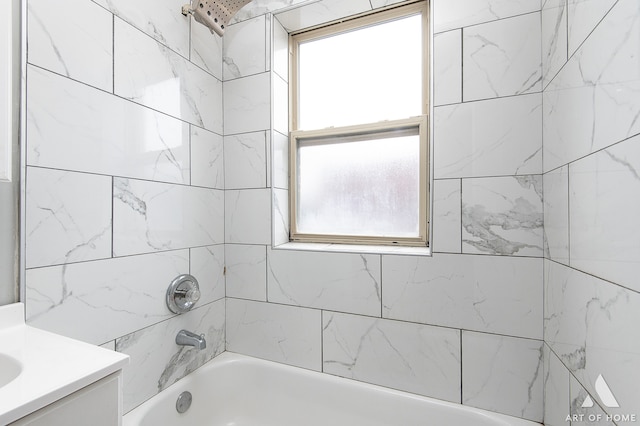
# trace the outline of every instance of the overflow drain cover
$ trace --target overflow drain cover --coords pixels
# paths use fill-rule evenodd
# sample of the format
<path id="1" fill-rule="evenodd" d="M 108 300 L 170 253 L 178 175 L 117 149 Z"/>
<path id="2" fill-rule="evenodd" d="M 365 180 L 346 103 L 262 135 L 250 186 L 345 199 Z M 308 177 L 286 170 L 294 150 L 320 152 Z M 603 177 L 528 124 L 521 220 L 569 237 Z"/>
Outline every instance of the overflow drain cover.
<path id="1" fill-rule="evenodd" d="M 190 392 L 186 391 L 182 393 L 181 393 L 177 399 L 176 404 L 176 410 L 180 413 L 184 413 L 190 408 L 192 401 L 192 395 Z"/>

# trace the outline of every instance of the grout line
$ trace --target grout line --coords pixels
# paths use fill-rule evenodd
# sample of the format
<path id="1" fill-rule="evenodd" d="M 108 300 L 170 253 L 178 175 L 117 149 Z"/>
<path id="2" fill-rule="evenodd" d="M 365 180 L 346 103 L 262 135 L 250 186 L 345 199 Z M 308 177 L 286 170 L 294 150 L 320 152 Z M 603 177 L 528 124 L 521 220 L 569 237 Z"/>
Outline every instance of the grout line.
<path id="1" fill-rule="evenodd" d="M 402 323 L 411 325 L 437 328 L 458 331 L 463 331 L 486 335 L 498 336 L 507 338 L 541 342 L 543 341 L 542 337 L 537 337 L 521 336 L 513 334 L 509 334 L 464 328 L 457 326 L 449 326 L 440 324 L 419 322 L 387 317 L 381 318 L 374 314 L 366 314 L 315 307 L 295 305 L 279 302 L 271 302 L 241 297 L 232 296 L 226 298 L 247 302 L 299 309 L 314 311 L 321 311 L 327 313 L 335 313 L 355 317 L 365 318 L 374 321 L 381 321 L 397 323 Z"/>
<path id="2" fill-rule="evenodd" d="M 42 71 L 46 74 L 53 75 L 89 88 L 102 93 L 130 103 L 178 121 L 183 123 L 190 124 L 198 128 L 223 137 L 223 134 L 207 128 L 195 123 L 193 123 L 182 118 L 174 116 L 162 111 L 119 95 L 98 87 L 93 86 L 87 83 L 51 70 L 43 67 L 39 65 L 28 62 L 26 68 L 31 67 Z"/>
<path id="3" fill-rule="evenodd" d="M 461 177 L 459 184 L 460 196 L 460 205 L 459 203 L 460 211 L 460 249 L 459 254 L 463 254 L 463 234 L 464 230 L 463 225 L 463 181 Z"/>
<path id="4" fill-rule="evenodd" d="M 571 164 L 567 164 L 567 224 L 567 262 L 570 267 L 571 265 L 571 197 L 570 180 L 570 176 Z"/>
<path id="5" fill-rule="evenodd" d="M 579 269 L 575 267 L 558 261 L 554 259 L 545 259 L 556 264 L 570 269 L 574 271 L 597 279 L 603 282 L 620 288 L 636 294 L 640 294 L 640 290 L 627 287 L 621 284 L 617 283 L 596 275 L 592 273 Z"/>
<path id="6" fill-rule="evenodd" d="M 464 28 L 460 28 L 460 66 L 460 103 L 464 103 Z M 434 104 L 434 109 L 436 107 Z"/>
<path id="7" fill-rule="evenodd" d="M 379 283 L 380 289 L 380 318 L 383 318 L 383 262 L 384 256 L 381 254 L 379 255 L 380 259 L 380 285 Z"/>
<path id="8" fill-rule="evenodd" d="M 116 52 L 115 47 L 115 14 L 112 14 L 112 68 L 112 94 L 116 95 L 115 94 L 115 55 Z"/>
<path id="9" fill-rule="evenodd" d="M 115 235 L 114 237 L 115 231 L 115 177 L 112 176 L 111 179 L 111 258 L 115 258 L 115 250 L 114 243 Z M 67 265 L 68 263 L 63 264 Z"/>
<path id="10" fill-rule="evenodd" d="M 268 268 L 269 270 L 269 261 L 268 246 L 266 245 L 261 245 L 264 247 L 265 263 L 265 295 L 265 302 L 269 303 L 269 284 L 268 286 L 269 273 Z"/>
<path id="11" fill-rule="evenodd" d="M 463 368 L 463 331 L 461 328 L 460 333 L 460 403 L 463 404 L 464 402 L 464 389 Z"/>
<path id="12" fill-rule="evenodd" d="M 321 309 L 320 314 L 320 371 L 324 373 L 324 315 L 325 311 Z"/>
<path id="13" fill-rule="evenodd" d="M 112 246 L 112 250 L 111 257 L 105 257 L 87 260 L 78 261 L 63 263 L 59 263 L 26 268 L 25 271 L 44 269 L 58 267 L 65 267 L 69 266 L 100 262 L 105 262 L 109 261 L 134 257 L 149 256 L 175 253 L 188 250 L 192 248 L 205 248 L 219 246 L 224 244 L 223 242 L 210 244 L 184 247 L 159 251 L 147 252 L 122 255 L 114 255 Z"/>

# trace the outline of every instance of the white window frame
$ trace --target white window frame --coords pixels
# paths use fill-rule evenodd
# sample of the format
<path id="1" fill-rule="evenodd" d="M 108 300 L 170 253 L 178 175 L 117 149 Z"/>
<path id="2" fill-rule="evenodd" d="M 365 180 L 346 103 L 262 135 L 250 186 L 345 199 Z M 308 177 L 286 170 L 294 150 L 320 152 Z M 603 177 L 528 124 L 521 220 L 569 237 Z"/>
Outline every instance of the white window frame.
<path id="1" fill-rule="evenodd" d="M 294 34 L 290 36 L 291 63 L 290 76 L 290 98 L 291 102 L 289 156 L 289 200 L 290 242 L 389 245 L 396 245 L 420 247 L 428 246 L 429 212 L 428 204 L 429 196 L 429 125 L 428 121 L 429 101 L 429 27 L 428 2 L 424 0 L 407 5 L 391 8 Z M 420 165 L 419 182 L 420 188 L 419 207 L 419 231 L 416 237 L 402 237 L 360 236 L 341 234 L 320 234 L 300 233 L 297 228 L 297 181 L 298 177 L 297 150 L 299 142 L 308 139 L 350 137 L 361 135 L 385 133 L 408 128 L 417 128 L 420 142 Z M 422 61 L 422 111 L 420 116 L 410 118 L 349 126 L 310 130 L 298 130 L 298 48 L 302 43 L 389 21 L 417 14 L 421 14 L 424 39 Z"/>

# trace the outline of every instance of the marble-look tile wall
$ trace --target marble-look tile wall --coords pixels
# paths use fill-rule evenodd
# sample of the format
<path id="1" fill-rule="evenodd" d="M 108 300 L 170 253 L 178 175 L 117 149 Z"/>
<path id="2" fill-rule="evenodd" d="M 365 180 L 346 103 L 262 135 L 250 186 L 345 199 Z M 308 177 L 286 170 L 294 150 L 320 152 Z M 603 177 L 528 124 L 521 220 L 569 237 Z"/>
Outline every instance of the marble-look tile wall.
<path id="1" fill-rule="evenodd" d="M 541 9 L 539 1 L 469 0 L 433 0 L 435 104 L 433 110 L 434 191 L 432 256 L 381 255 L 368 251 L 344 253 L 283 249 L 281 244 L 288 242 L 288 126 L 288 32 L 401 1 L 252 2 L 243 9 L 224 37 L 225 240 L 228 350 L 539 421 L 543 420 L 543 287 L 542 112 Z"/>
<path id="2" fill-rule="evenodd" d="M 640 332 L 637 325 L 640 320 L 640 286 L 637 279 L 640 268 L 640 226 L 637 219 L 640 214 L 640 128 L 637 118 L 640 113 L 640 66 L 638 52 L 640 48 L 640 6 L 636 0 L 547 0 L 542 11 L 543 69 L 543 123 L 545 246 L 544 302 L 545 380 L 545 424 L 565 426 L 568 413 L 574 418 L 572 424 L 627 424 L 623 416 L 640 416 Z M 603 398 L 603 388 L 595 385 L 600 374 L 618 403 L 612 404 Z M 592 399 L 593 407 L 582 407 L 587 395 Z"/>
<path id="3" fill-rule="evenodd" d="M 126 412 L 225 350 L 224 217 L 224 185 L 222 85 L 222 40 L 183 16 L 174 1 L 84 0 L 27 0 L 27 129 L 26 154 L 25 271 L 27 318 L 30 324 L 129 354 L 132 359 L 124 374 L 124 407 Z M 165 305 L 165 292 L 172 279 L 183 273 L 192 273 L 200 282 L 202 298 L 195 310 L 177 317 Z M 207 350 L 200 351 L 175 345 L 175 336 L 181 328 L 207 335 Z"/>

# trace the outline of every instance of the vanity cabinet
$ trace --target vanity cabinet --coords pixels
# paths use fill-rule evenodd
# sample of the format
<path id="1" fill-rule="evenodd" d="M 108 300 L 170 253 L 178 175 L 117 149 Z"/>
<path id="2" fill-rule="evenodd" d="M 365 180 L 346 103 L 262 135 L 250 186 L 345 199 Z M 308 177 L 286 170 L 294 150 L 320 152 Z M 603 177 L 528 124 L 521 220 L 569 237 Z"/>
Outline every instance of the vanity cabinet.
<path id="1" fill-rule="evenodd" d="M 117 426 L 122 424 L 122 406 L 120 397 L 121 379 L 121 372 L 118 371 L 63 398 L 40 409 L 10 424 L 12 426 Z"/>

